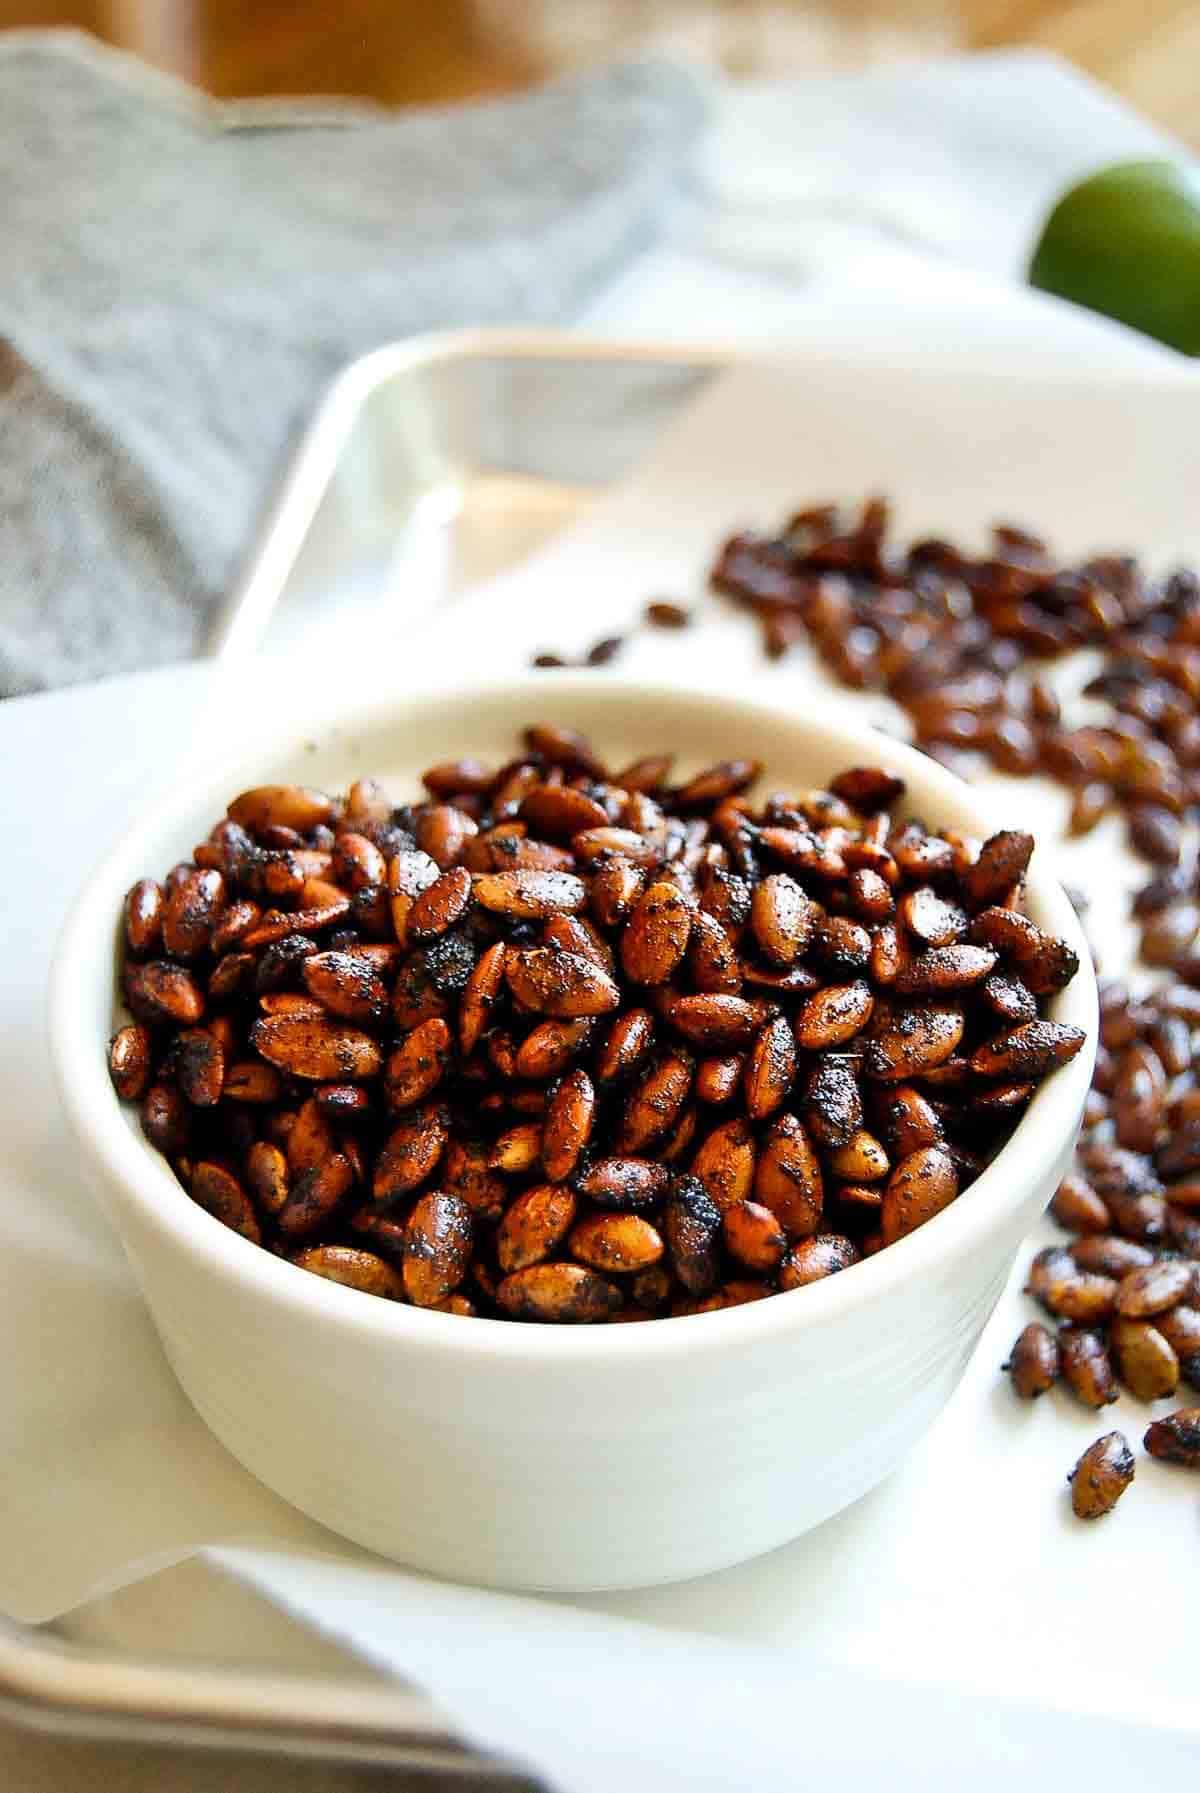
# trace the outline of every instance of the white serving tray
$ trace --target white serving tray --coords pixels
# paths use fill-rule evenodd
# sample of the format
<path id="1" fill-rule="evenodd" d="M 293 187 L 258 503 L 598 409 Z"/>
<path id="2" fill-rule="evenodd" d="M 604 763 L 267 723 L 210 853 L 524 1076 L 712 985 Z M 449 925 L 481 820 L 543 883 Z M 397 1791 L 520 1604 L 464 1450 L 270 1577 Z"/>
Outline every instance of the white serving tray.
<path id="1" fill-rule="evenodd" d="M 1195 1726 L 1196 1496 L 1174 1473 L 1140 1459 L 1138 1486 L 1103 1535 L 1069 1525 L 1053 1487 L 1098 1426 L 1094 1417 L 1050 1401 L 1021 1411 L 998 1382 L 994 1368 L 1028 1311 L 1015 1287 L 1004 1300 L 952 1408 L 902 1475 L 825 1528 L 764 1560 L 704 1581 L 586 1603 L 702 1632 L 795 1647 L 907 1678 L 943 1677 L 960 1687 L 1172 1727 Z M 537 334 L 480 333 L 381 350 L 344 374 L 317 417 L 214 636 L 213 651 L 232 667 L 265 648 L 294 646 L 318 620 L 331 587 L 404 617 L 456 598 L 474 583 L 509 570 L 557 535 L 642 456 L 683 404 L 700 396 L 731 358 L 728 352 L 612 344 Z M 436 1775 L 513 1776 L 512 1769 L 465 1755 L 427 1702 L 390 1682 L 336 1675 L 318 1649 L 303 1682 L 235 1665 L 235 1647 L 200 1666 L 145 1659 L 147 1627 L 78 1616 L 37 1631 L 0 1631 L 0 1699 L 10 1714 L 69 1730 L 248 1743 L 270 1750 L 392 1761 Z M 1171 1590 L 1132 1658 L 1113 1647 L 1125 1576 Z M 961 1507 L 963 1462 L 987 1497 L 978 1507 Z M 1145 1411 L 1127 1402 L 1111 1421 L 1140 1432 Z M 106 709 L 103 689 L 79 708 L 119 717 L 119 687 Z M 158 674 L 157 703 L 172 680 L 183 686 L 200 674 Z M 975 1611 L 979 1629 L 964 1649 L 964 1616 Z M 1140 377 L 1151 387 L 1170 378 L 1149 368 Z"/>

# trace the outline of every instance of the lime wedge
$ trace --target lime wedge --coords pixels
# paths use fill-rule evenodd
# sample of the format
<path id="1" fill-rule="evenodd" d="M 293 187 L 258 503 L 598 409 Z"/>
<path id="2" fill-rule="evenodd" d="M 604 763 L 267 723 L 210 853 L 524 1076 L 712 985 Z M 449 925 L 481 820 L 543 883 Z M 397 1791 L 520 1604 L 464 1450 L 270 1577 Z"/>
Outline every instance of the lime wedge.
<path id="1" fill-rule="evenodd" d="M 1187 354 L 1200 354 L 1200 170 L 1163 161 L 1146 161 L 1114 165 L 1091 176 L 1069 190 L 1051 211 L 1031 260 L 1028 277 L 1030 285 L 1118 320 Z"/>

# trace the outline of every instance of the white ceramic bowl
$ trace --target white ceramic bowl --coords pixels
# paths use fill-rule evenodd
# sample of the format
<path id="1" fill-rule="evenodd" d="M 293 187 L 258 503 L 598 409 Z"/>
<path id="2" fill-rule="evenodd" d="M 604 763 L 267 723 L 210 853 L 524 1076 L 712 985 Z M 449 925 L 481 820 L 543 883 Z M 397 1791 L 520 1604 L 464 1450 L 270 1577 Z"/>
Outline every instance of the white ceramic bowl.
<path id="1" fill-rule="evenodd" d="M 1082 969 L 1053 1012 L 1088 1031 L 1089 1046 L 1043 1085 L 1003 1152 L 961 1199 L 915 1234 L 836 1277 L 753 1305 L 639 1326 L 568 1329 L 453 1317 L 384 1302 L 311 1276 L 232 1234 L 191 1201 L 112 1094 L 104 1054 L 114 1015 L 114 956 L 122 894 L 138 875 L 161 872 L 202 838 L 231 795 L 250 784 L 296 779 L 340 789 L 361 772 L 381 773 L 398 799 L 416 790 L 421 767 L 466 752 L 501 762 L 530 719 L 580 726 L 612 762 L 671 745 L 684 771 L 730 753 L 760 756 L 769 788 L 817 786 L 848 764 L 885 763 L 908 781 L 907 812 L 980 835 L 999 825 L 964 784 L 913 750 L 852 725 L 807 697 L 800 715 L 727 696 L 624 684 L 605 674 L 556 674 L 551 680 L 426 692 L 319 727 L 312 722 L 180 791 L 134 826 L 89 880 L 64 933 L 53 977 L 50 1027 L 64 1104 L 143 1289 L 168 1356 L 195 1407 L 231 1452 L 270 1488 L 340 1534 L 417 1568 L 479 1583 L 549 1590 L 591 1590 L 684 1578 L 726 1566 L 789 1540 L 855 1500 L 891 1470 L 948 1400 L 1004 1284 L 1018 1246 L 1065 1170 L 1091 1074 L 1097 994 L 1074 910 L 1036 853 L 1028 882 L 1029 913 L 1078 949 Z"/>

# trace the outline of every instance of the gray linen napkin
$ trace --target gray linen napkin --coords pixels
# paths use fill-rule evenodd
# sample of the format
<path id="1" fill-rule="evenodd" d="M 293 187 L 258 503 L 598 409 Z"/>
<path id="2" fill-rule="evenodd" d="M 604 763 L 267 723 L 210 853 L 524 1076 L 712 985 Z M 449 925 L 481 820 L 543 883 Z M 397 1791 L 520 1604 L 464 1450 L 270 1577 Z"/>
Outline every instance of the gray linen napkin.
<path id="1" fill-rule="evenodd" d="M 500 103 L 397 115 L 362 106 L 215 105 L 76 34 L 21 34 L 0 42 L 0 694 L 13 694 L 180 658 L 201 645 L 208 611 L 235 571 L 289 442 L 327 380 L 351 357 L 411 332 L 476 323 L 564 321 L 659 228 L 706 112 L 699 82 L 670 63 L 636 62 Z"/>

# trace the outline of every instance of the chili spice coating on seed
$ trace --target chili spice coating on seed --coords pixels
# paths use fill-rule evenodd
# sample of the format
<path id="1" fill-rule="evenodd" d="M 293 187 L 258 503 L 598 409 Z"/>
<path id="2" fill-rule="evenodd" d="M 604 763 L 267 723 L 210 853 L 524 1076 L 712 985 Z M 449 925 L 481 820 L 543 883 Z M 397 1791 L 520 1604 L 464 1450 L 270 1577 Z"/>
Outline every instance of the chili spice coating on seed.
<path id="1" fill-rule="evenodd" d="M 1041 1079 L 1079 1050 L 1084 1036 L 1042 1012 L 1071 969 L 1072 954 L 1023 915 L 1020 884 L 1033 844 L 1023 833 L 970 843 L 902 817 L 903 783 L 885 767 L 856 766 L 822 788 L 753 795 L 759 762 L 734 753 L 699 771 L 652 751 L 617 771 L 576 731 L 535 724 L 504 767 L 444 754 L 424 775 L 424 795 L 390 794 L 363 778 L 344 797 L 279 785 L 244 792 L 184 864 L 135 886 L 125 904 L 123 986 L 132 1016 L 110 1042 L 110 1076 L 194 1200 L 224 1225 L 327 1281 L 415 1307 L 524 1323 L 589 1324 L 702 1315 L 803 1288 L 899 1240 L 963 1195 L 1005 1141 Z M 1044 1271 L 1042 1298 L 1071 1321 L 1119 1316 L 1160 1340 L 1157 1359 L 1135 1329 L 1117 1363 L 1145 1379 L 1198 1353 L 1164 1333 L 1182 1276 L 1135 1258 L 1088 1266 L 1062 1251 Z M 1020 1376 L 1031 1392 L 1058 1373 L 1052 1336 L 1024 1349 Z M 1119 1204 L 1093 1175 L 1090 1219 L 1119 1230 Z M 1126 1083 L 1143 1111 L 1153 1069 L 1131 1063 Z"/>
<path id="2" fill-rule="evenodd" d="M 1094 1519 L 1110 1513 L 1135 1477 L 1134 1456 L 1123 1434 L 1115 1431 L 1101 1437 L 1085 1450 L 1068 1478 L 1071 1488 L 1072 1509 L 1079 1519 Z"/>

